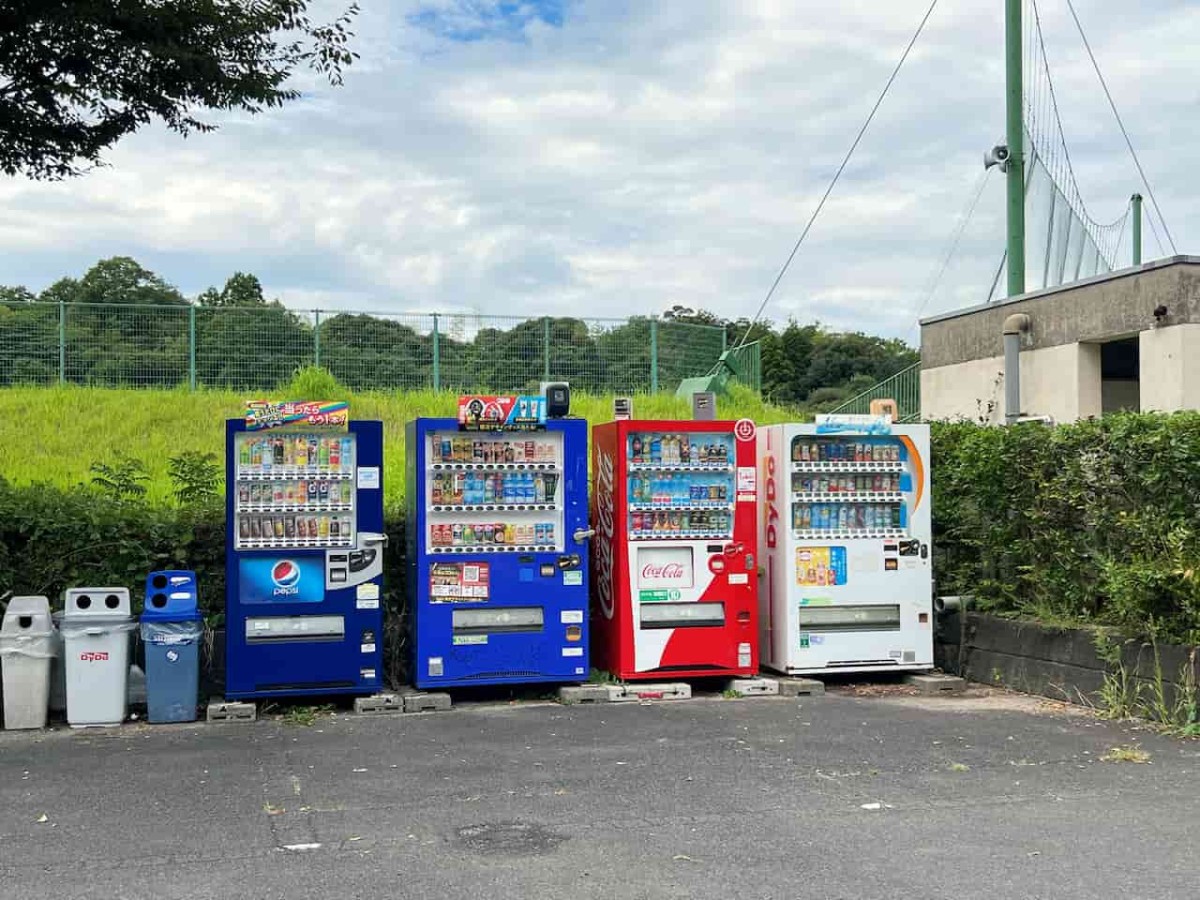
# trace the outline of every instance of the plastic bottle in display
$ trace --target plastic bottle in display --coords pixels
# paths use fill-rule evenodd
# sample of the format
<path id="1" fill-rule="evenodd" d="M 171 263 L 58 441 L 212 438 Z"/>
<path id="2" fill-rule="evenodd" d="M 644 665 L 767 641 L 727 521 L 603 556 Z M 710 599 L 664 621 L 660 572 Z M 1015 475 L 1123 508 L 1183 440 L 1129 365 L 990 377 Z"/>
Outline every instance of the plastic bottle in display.
<path id="1" fill-rule="evenodd" d="M 349 437 L 343 437 L 340 442 L 340 458 L 342 471 L 352 471 L 353 467 L 353 440 Z"/>

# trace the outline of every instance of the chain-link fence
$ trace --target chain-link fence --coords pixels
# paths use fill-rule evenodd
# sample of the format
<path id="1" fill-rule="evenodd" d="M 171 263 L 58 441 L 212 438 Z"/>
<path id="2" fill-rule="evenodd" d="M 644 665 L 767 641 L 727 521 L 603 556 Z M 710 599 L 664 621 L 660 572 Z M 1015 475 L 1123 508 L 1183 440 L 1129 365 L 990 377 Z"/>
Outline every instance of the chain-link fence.
<path id="1" fill-rule="evenodd" d="M 255 307 L 16 302 L 0 303 L 0 385 L 67 383 L 138 387 L 215 387 L 269 391 L 287 380 L 299 366 L 321 364 L 352 389 L 440 389 L 509 391 L 527 389 L 541 380 L 566 380 L 579 390 L 598 392 L 674 391 L 681 379 L 708 372 L 727 346 L 723 328 L 638 317 L 625 320 L 552 317 L 531 318 L 493 316 L 291 310 L 275 304 Z M 758 355 L 743 353 L 738 378 L 757 389 L 762 381 Z"/>

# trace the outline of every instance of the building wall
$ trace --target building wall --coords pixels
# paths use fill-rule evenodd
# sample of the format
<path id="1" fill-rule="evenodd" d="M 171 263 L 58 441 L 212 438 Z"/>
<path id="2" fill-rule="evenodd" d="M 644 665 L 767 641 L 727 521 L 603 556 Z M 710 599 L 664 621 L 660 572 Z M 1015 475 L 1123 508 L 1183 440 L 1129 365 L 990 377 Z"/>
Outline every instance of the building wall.
<path id="1" fill-rule="evenodd" d="M 1049 416 L 1056 422 L 1066 422 L 1102 414 L 1102 392 L 1099 345 L 1075 343 L 1022 352 L 1020 361 L 1021 381 L 1021 414 L 1029 416 Z M 921 370 L 922 417 L 926 419 L 965 419 L 993 424 L 1004 423 L 1004 360 L 1001 356 Z"/>
<path id="2" fill-rule="evenodd" d="M 991 424 L 999 424 L 1004 422 L 1004 385 L 1003 378 L 1004 362 L 1001 356 L 921 370 L 921 413 L 924 420 L 965 419 Z"/>
<path id="3" fill-rule="evenodd" d="M 1200 409 L 1200 324 L 1185 324 L 1152 329 L 1142 332 L 1139 337 L 1141 366 L 1140 388 L 1141 410 L 1146 411 L 1173 411 L 1185 409 Z"/>
<path id="4" fill-rule="evenodd" d="M 1032 327 L 1021 339 L 1022 415 L 1051 417 L 1059 423 L 1103 414 L 1106 409 L 1139 406 L 1143 410 L 1200 409 L 1200 257 L 1175 257 L 1049 290 L 1026 294 L 1009 300 L 932 317 L 921 322 L 922 414 L 927 419 L 962 418 L 1000 423 L 1004 422 L 1003 348 L 1002 325 L 1012 313 L 1028 313 Z M 1137 382 L 1104 383 L 1101 366 L 1101 344 L 1138 335 L 1141 369 Z"/>
<path id="5" fill-rule="evenodd" d="M 1016 312 L 1030 315 L 1032 327 L 1023 338 L 1023 349 L 1035 350 L 1082 342 L 1101 342 L 1135 335 L 1155 325 L 1154 310 L 1161 305 L 1169 311 L 1163 324 L 1170 326 L 1200 323 L 1200 257 L 1177 257 L 1052 289 L 1026 294 L 1013 299 L 936 316 L 921 321 L 922 366 L 932 368 L 1002 355 L 1002 326 L 1006 317 Z"/>

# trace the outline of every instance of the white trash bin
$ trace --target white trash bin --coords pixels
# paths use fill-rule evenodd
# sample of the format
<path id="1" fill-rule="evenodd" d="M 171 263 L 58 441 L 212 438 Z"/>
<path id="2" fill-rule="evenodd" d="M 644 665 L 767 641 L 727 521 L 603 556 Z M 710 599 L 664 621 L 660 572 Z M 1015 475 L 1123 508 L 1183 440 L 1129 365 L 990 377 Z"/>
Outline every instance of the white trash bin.
<path id="1" fill-rule="evenodd" d="M 61 626 L 66 664 L 67 721 L 72 727 L 118 725 L 126 718 L 131 633 L 138 626 L 132 616 L 129 591 L 125 588 L 69 588 L 66 593 Z"/>
<path id="2" fill-rule="evenodd" d="M 56 635 L 48 599 L 41 596 L 12 597 L 0 625 L 0 666 L 3 672 L 4 724 L 5 729 L 37 729 L 46 727 L 50 688 L 51 665 L 57 649 Z"/>

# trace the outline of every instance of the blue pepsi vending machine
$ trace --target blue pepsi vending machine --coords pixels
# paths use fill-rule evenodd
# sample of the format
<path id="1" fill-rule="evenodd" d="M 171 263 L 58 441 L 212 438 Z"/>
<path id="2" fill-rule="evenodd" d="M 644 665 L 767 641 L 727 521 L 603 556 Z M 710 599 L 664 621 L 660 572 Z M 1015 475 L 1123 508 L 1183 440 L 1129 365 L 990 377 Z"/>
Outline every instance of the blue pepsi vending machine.
<path id="1" fill-rule="evenodd" d="M 251 402 L 245 418 L 227 420 L 226 695 L 231 699 L 338 694 L 372 694 L 382 686 L 382 557 L 384 545 L 382 485 L 382 422 L 349 420 L 347 403 Z"/>
<path id="2" fill-rule="evenodd" d="M 457 419 L 427 418 L 410 422 L 406 432 L 408 584 L 414 618 L 414 683 L 424 689 L 512 683 L 579 682 L 588 678 L 588 582 L 587 425 L 583 419 L 547 418 L 545 396 L 461 397 Z"/>

